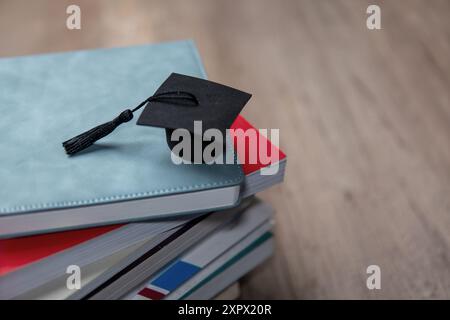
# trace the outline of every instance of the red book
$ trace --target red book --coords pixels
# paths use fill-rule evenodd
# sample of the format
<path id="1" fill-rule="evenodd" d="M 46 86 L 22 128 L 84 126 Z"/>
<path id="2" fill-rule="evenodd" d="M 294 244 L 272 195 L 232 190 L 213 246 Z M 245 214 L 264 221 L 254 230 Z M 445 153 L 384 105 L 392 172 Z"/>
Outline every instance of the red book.
<path id="1" fill-rule="evenodd" d="M 123 226 L 123 224 L 115 224 L 106 226 L 59 232 L 1 240 L 0 241 L 0 276 L 24 266 L 28 264 L 44 258 L 94 238 Z M 243 170 L 246 175 L 256 172 L 268 165 L 267 159 L 261 160 L 258 154 L 256 163 L 251 164 L 244 160 L 248 157 L 250 143 L 245 143 L 244 154 L 242 154 L 242 150 L 237 150 L 238 156 L 241 162 Z M 277 154 L 268 153 L 269 162 L 273 164 L 286 158 L 285 154 L 275 146 L 265 137 L 256 131 L 257 135 L 258 143 L 256 143 L 258 150 L 260 145 L 266 144 L 266 150 L 275 150 Z M 245 131 L 250 130 L 256 130 L 244 117 L 238 116 L 230 129 L 241 129 Z M 235 143 L 237 138 L 232 130 L 232 138 Z"/>

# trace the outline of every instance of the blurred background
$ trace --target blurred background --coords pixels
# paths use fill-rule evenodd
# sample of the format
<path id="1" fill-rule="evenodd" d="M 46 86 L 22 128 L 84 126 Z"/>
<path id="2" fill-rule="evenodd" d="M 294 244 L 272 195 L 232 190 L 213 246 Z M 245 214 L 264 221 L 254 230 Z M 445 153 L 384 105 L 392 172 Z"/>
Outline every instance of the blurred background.
<path id="1" fill-rule="evenodd" d="M 114 47 L 190 38 L 196 41 L 210 79 L 254 93 L 243 115 L 258 128 L 280 128 L 281 148 L 289 155 L 285 183 L 261 194 L 276 210 L 276 256 L 241 281 L 242 298 L 350 299 L 359 298 L 450 298 L 450 0 L 393 0 L 389 1 L 341 0 L 177 0 L 146 1 L 82 0 L 63 1 L 59 0 L 0 0 L 0 57 L 82 49 Z M 81 7 L 81 30 L 68 30 L 66 9 L 71 3 Z M 381 7 L 381 30 L 368 30 L 366 9 L 372 3 Z M 375 264 L 381 267 L 381 290 L 368 290 L 366 267 Z"/>

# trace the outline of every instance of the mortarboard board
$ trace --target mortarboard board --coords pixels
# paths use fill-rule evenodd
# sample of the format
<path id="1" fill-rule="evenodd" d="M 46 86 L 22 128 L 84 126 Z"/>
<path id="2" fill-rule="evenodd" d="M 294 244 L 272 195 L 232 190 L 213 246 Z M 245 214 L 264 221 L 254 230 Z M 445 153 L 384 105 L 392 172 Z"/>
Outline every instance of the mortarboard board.
<path id="1" fill-rule="evenodd" d="M 231 126 L 237 116 L 251 97 L 251 95 L 236 89 L 210 81 L 202 79 L 174 73 L 172 73 L 159 88 L 155 93 L 156 95 L 177 90 L 183 92 L 188 92 L 195 96 L 197 104 L 193 107 L 187 107 L 186 103 L 182 103 L 163 101 L 156 101 L 147 105 L 141 114 L 137 122 L 138 125 L 145 125 L 165 128 L 167 142 L 171 151 L 177 142 L 171 140 L 172 132 L 177 129 L 185 129 L 189 131 L 191 135 L 192 147 L 191 155 L 193 155 L 194 140 L 202 140 L 201 136 L 195 135 L 194 121 L 201 121 L 202 125 L 202 132 L 211 129 L 218 129 L 224 138 L 227 129 Z M 211 142 L 202 143 L 202 151 L 206 145 Z"/>
<path id="2" fill-rule="evenodd" d="M 90 146 L 96 141 L 111 133 L 117 126 L 132 119 L 133 113 L 145 106 L 136 124 L 141 125 L 165 128 L 168 146 L 171 150 L 176 142 L 171 141 L 172 132 L 177 129 L 185 129 L 189 131 L 192 138 L 197 139 L 202 137 L 194 137 L 194 121 L 202 121 L 202 132 L 211 129 L 218 129 L 225 137 L 225 132 L 231 125 L 237 116 L 252 96 L 242 91 L 210 81 L 176 73 L 172 73 L 157 90 L 154 95 L 145 100 L 132 110 L 128 109 L 124 111 L 117 117 L 111 121 L 98 126 L 64 142 L 63 145 L 68 155 L 72 155 Z"/>

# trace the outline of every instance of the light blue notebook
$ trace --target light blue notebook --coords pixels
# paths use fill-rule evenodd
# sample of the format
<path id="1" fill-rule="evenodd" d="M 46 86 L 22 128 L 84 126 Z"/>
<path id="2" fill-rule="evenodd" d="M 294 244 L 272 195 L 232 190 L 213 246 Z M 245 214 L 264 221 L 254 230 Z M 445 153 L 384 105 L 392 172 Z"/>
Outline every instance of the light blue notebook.
<path id="1" fill-rule="evenodd" d="M 109 120 L 124 109 L 137 104 L 152 94 L 172 72 L 206 78 L 196 47 L 190 40 L 177 42 L 121 48 L 82 51 L 0 59 L 0 105 L 2 112 L 0 119 L 0 237 L 7 237 L 130 221 L 221 209 L 237 205 L 244 176 L 240 165 L 176 165 L 172 163 L 164 129 L 135 125 L 135 120 L 121 126 L 111 135 L 99 141 L 83 154 L 71 158 L 66 155 L 61 143 L 79 133 Z"/>

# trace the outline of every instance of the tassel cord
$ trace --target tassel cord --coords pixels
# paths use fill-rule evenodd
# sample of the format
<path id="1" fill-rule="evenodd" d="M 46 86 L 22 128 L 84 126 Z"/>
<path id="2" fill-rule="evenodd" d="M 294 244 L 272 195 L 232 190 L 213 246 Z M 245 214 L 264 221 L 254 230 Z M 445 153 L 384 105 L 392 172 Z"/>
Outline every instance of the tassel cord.
<path id="1" fill-rule="evenodd" d="M 181 103 L 181 105 L 192 106 L 198 106 L 198 101 L 194 94 L 183 91 L 171 91 L 153 95 L 142 102 L 132 110 L 128 109 L 124 111 L 111 121 L 105 123 L 95 127 L 64 142 L 63 143 L 63 147 L 68 155 L 73 155 L 87 148 L 100 139 L 108 135 L 112 132 L 121 124 L 130 121 L 133 117 L 133 113 L 153 101 L 175 103 L 176 100 L 184 100 L 185 102 L 189 102 L 192 104 Z"/>

